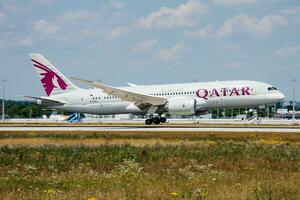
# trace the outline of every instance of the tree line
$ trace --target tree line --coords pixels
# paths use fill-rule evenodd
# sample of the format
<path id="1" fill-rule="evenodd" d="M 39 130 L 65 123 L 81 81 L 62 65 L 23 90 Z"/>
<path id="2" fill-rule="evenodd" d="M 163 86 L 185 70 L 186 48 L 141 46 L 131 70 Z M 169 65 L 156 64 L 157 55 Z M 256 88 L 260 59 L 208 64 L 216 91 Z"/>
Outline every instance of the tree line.
<path id="1" fill-rule="evenodd" d="M 52 111 L 45 106 L 39 105 L 33 102 L 29 101 L 20 101 L 10 100 L 6 100 L 5 103 L 5 117 L 8 118 L 42 118 L 43 115 L 45 115 L 49 117 L 51 115 Z M 1 106 L 0 111 L 2 117 L 2 101 L 0 102 Z M 60 114 L 62 114 L 62 112 L 57 112 Z"/>

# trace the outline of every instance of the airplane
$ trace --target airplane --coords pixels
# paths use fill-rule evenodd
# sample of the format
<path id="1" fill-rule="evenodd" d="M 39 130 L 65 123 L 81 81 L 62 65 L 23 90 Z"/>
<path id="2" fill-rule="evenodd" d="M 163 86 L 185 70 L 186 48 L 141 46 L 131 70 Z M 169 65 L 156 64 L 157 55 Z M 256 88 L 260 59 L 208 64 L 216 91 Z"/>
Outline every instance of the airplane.
<path id="1" fill-rule="evenodd" d="M 41 54 L 33 53 L 29 55 L 34 67 L 38 74 L 47 96 L 36 97 L 32 96 L 24 96 L 40 104 L 46 105 L 53 109 L 58 109 L 70 112 L 104 115 L 121 114 L 135 114 L 148 116 L 144 123 L 147 125 L 165 123 L 167 120 L 165 115 L 195 115 L 214 108 L 226 108 L 253 107 L 263 105 L 274 104 L 286 98 L 278 89 L 271 85 L 263 82 L 247 80 L 200 82 L 173 84 L 149 85 L 139 85 L 131 84 L 127 87 L 114 87 L 88 80 L 72 77 L 68 78 L 65 76 Z M 82 89 L 75 85 L 70 79 L 86 84 L 93 88 L 88 89 Z"/>

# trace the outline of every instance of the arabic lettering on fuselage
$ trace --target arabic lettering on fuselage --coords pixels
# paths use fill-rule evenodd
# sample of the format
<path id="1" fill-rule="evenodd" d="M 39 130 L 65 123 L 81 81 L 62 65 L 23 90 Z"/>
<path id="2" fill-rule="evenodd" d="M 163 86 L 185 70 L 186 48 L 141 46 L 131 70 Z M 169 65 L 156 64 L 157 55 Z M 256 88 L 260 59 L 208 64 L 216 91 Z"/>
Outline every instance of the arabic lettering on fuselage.
<path id="1" fill-rule="evenodd" d="M 203 88 L 199 89 L 195 92 L 196 96 L 200 98 L 207 99 L 212 97 L 229 96 L 245 96 L 250 95 L 250 87 L 246 87 L 236 88 L 237 87 L 230 88 L 226 87 L 228 88 L 213 88 L 209 89 Z"/>

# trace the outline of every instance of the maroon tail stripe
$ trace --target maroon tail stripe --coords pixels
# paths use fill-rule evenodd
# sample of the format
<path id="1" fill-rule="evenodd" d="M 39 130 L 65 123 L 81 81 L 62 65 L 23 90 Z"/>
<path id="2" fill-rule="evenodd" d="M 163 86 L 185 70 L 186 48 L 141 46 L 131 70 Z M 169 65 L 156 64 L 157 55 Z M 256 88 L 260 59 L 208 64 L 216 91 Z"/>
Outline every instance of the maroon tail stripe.
<path id="1" fill-rule="evenodd" d="M 31 59 L 32 61 L 33 62 L 45 68 L 50 71 L 53 71 L 49 69 L 49 68 L 42 64 L 38 62 L 33 59 Z M 35 66 L 36 66 L 36 65 L 35 64 Z M 39 66 L 39 68 L 40 68 L 40 67 Z"/>
<path id="2" fill-rule="evenodd" d="M 47 72 L 51 71 L 47 68 L 46 69 L 42 66 L 35 64 L 33 64 L 34 66 L 38 68 Z"/>

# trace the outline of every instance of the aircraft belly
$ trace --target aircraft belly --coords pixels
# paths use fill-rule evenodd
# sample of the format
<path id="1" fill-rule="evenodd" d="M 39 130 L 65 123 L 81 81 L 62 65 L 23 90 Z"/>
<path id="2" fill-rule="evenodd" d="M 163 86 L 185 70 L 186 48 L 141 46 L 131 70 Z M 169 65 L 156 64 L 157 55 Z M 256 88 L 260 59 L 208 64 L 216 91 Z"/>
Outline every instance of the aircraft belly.
<path id="1" fill-rule="evenodd" d="M 106 103 L 98 103 L 86 105 L 68 105 L 58 108 L 71 112 L 78 112 L 90 114 L 108 115 L 111 114 L 122 114 L 133 113 L 140 114 L 143 112 L 135 106 L 131 106 L 132 103 L 128 102 L 108 102 Z"/>
<path id="2" fill-rule="evenodd" d="M 270 104 L 274 103 L 274 100 L 261 95 L 256 95 L 258 96 L 239 96 L 221 97 L 213 98 L 209 99 L 207 103 L 207 107 L 214 108 L 227 108 L 244 107 L 248 107 L 261 105 Z"/>

